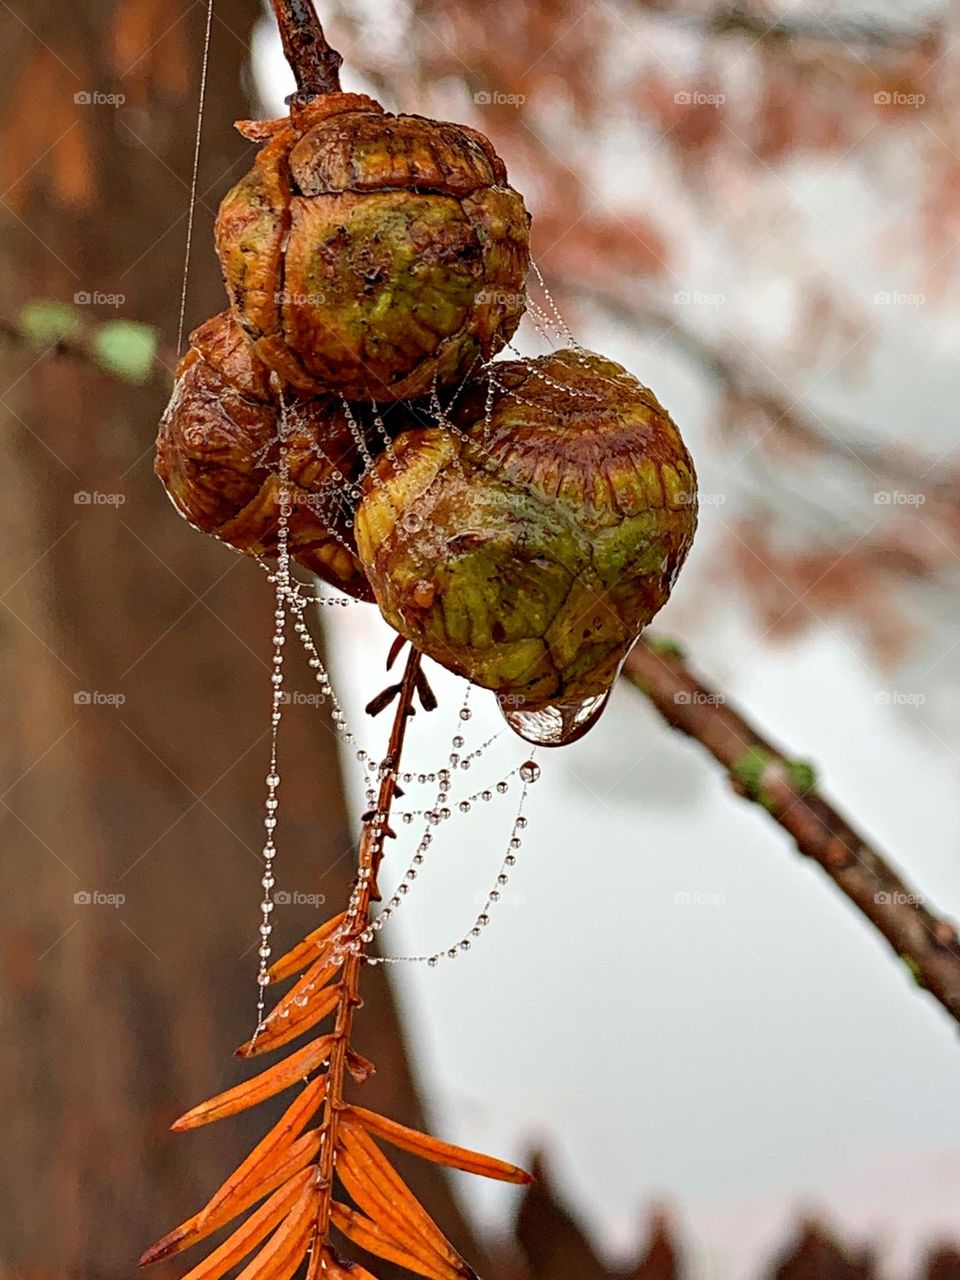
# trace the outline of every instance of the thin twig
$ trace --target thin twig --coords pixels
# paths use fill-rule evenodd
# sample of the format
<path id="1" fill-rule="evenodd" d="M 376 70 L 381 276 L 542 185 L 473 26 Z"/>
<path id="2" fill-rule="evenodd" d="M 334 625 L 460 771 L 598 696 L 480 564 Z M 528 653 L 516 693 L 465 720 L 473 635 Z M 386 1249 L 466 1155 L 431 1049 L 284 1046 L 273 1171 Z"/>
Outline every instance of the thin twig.
<path id="1" fill-rule="evenodd" d="M 955 477 L 945 470 L 937 473 L 917 450 L 873 442 L 870 430 L 861 424 L 817 414 L 786 387 L 777 388 L 755 368 L 743 342 L 739 352 L 710 340 L 684 324 L 676 314 L 616 285 L 600 285 L 577 272 L 558 282 L 580 300 L 589 300 L 629 327 L 653 331 L 673 347 L 741 408 L 738 418 L 744 417 L 743 406 L 762 414 L 764 431 L 788 439 L 804 448 L 819 451 L 862 470 L 868 482 L 900 484 L 956 506 L 957 486 Z"/>
<path id="2" fill-rule="evenodd" d="M 408 721 L 413 713 L 413 701 L 420 673 L 421 655 L 411 646 L 402 680 L 381 779 L 376 807 L 363 825 L 358 855 L 357 898 L 348 922 L 349 930 L 344 939 L 345 947 L 360 941 L 360 936 L 367 927 L 371 902 L 380 898 L 376 883 L 383 852 L 383 843 L 390 831 L 390 817 Z M 329 1231 L 339 1115 L 344 1106 L 344 1083 L 354 1015 L 360 1003 L 359 982 L 363 962 L 362 947 L 347 950 L 342 973 L 328 1074 L 328 1086 L 321 1129 L 322 1143 L 318 1169 L 319 1197 L 315 1239 L 326 1241 Z"/>
<path id="3" fill-rule="evenodd" d="M 0 343 L 42 356 L 49 356 L 77 361 L 95 369 L 104 376 L 120 382 L 127 381 L 114 370 L 105 366 L 96 346 L 96 337 L 100 324 L 81 323 L 74 332 L 57 334 L 48 338 L 35 334 L 21 321 L 0 315 Z M 173 348 L 157 347 L 154 353 L 150 373 L 150 380 L 169 386 L 177 361 L 177 354 Z"/>
<path id="4" fill-rule="evenodd" d="M 942 24 L 938 22 L 906 24 L 862 17 L 831 16 L 827 19 L 818 16 L 772 17 L 766 9 L 755 5 L 736 3 L 718 6 L 708 11 L 689 9 L 670 0 L 638 0 L 638 7 L 655 17 L 667 19 L 678 25 L 708 36 L 739 36 L 748 38 L 752 43 L 806 41 L 816 44 L 837 44 L 852 49 L 865 47 L 872 50 L 912 50 L 942 34 Z"/>
<path id="5" fill-rule="evenodd" d="M 298 89 L 298 101 L 302 102 L 314 97 L 340 92 L 339 70 L 343 60 L 341 55 L 328 44 L 311 0 L 273 0 L 273 7 L 278 23 L 285 56 L 295 76 Z"/>
<path id="6" fill-rule="evenodd" d="M 792 836 L 800 852 L 817 862 L 849 901 L 870 921 L 908 968 L 919 985 L 929 990 L 956 1022 L 960 1022 L 960 946 L 955 926 L 934 914 L 925 904 L 926 898 L 903 880 L 887 861 L 819 792 L 811 768 L 771 745 L 724 696 L 701 681 L 672 647 L 640 640 L 627 660 L 623 675 L 645 694 L 667 724 L 701 743 L 728 772 L 736 792 L 759 805 Z"/>

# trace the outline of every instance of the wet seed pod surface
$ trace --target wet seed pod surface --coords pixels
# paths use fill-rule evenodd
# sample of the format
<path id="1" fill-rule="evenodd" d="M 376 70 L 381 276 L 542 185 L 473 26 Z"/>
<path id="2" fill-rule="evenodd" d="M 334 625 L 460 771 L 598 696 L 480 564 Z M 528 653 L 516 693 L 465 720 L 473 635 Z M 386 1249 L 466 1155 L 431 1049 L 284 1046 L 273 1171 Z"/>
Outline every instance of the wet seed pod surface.
<path id="1" fill-rule="evenodd" d="M 207 321 L 191 335 L 191 347 L 180 363 L 173 395 L 161 422 L 157 441 L 155 469 L 177 509 L 195 526 L 247 554 L 271 557 L 277 553 L 280 522 L 279 435 L 280 408 L 268 372 L 228 312 Z M 294 395 L 288 399 L 286 452 L 291 508 L 288 546 L 294 559 L 332 584 L 358 598 L 370 599 L 370 590 L 354 552 L 351 491 L 365 463 L 339 400 L 329 397 L 302 398 Z"/>
<path id="2" fill-rule="evenodd" d="M 495 354 L 514 332 L 525 308 L 525 280 L 529 264 L 529 218 L 520 195 L 508 186 L 504 166 L 486 138 L 470 128 L 407 115 L 391 116 L 363 95 L 336 94 L 297 110 L 286 120 L 243 127 L 247 135 L 265 142 L 251 171 L 224 197 L 216 224 L 217 246 L 233 310 L 263 362 L 304 393 L 331 387 L 351 399 L 387 401 L 429 394 L 434 384 L 451 387 L 479 361 Z"/>
<path id="3" fill-rule="evenodd" d="M 692 542 L 697 520 L 696 481 L 692 462 L 672 420 L 650 391 L 618 365 L 590 353 L 566 349 L 538 360 L 496 363 L 491 367 L 497 386 L 487 421 L 485 385 L 467 390 L 454 411 L 454 430 L 434 428 L 405 432 L 366 480 L 356 522 L 358 550 L 384 616 L 395 628 L 441 664 L 496 692 L 511 724 L 533 740 L 560 742 L 583 730 L 601 706 L 633 641 L 666 601 Z"/>

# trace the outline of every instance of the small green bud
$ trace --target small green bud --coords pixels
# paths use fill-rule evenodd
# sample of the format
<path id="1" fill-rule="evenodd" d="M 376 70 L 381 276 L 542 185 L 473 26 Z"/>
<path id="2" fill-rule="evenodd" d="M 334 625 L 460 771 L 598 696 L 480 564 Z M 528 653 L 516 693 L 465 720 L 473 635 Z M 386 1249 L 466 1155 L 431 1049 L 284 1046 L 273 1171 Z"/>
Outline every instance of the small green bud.
<path id="1" fill-rule="evenodd" d="M 747 749 L 741 757 L 732 764 L 730 772 L 751 799 L 756 800 L 761 799 L 763 777 L 771 762 L 769 754 L 759 746 L 754 745 Z"/>
<path id="2" fill-rule="evenodd" d="M 816 768 L 812 762 L 802 759 L 795 759 L 787 762 L 787 777 L 794 790 L 801 794 L 815 790 L 818 784 L 818 776 Z"/>
<path id="3" fill-rule="evenodd" d="M 74 337 L 80 332 L 82 325 L 78 312 L 72 305 L 53 301 L 36 300 L 25 304 L 20 313 L 20 328 L 30 343 L 35 346 L 48 346 L 53 343 Z"/>
<path id="4" fill-rule="evenodd" d="M 94 337 L 92 346 L 95 357 L 102 368 L 127 382 L 140 385 L 148 380 L 153 370 L 157 347 L 157 332 L 152 327 L 139 323 L 121 320 L 107 322 L 101 326 Z"/>

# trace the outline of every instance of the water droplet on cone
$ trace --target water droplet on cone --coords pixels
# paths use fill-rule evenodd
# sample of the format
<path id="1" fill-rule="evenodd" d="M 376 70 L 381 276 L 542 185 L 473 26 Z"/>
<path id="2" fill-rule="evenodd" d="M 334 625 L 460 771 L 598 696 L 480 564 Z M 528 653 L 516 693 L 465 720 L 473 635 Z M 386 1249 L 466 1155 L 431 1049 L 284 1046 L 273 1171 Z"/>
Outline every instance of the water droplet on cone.
<path id="1" fill-rule="evenodd" d="M 504 718 L 511 729 L 527 742 L 542 746 L 561 746 L 575 741 L 584 735 L 597 723 L 605 708 L 610 696 L 610 690 L 586 699 L 561 702 L 533 711 L 502 708 Z"/>

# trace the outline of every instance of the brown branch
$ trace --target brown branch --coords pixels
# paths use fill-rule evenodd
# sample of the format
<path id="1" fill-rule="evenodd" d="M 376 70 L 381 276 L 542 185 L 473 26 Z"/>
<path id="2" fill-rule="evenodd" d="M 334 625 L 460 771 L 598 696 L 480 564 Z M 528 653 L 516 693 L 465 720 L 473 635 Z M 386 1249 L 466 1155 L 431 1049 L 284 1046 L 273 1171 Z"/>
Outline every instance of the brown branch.
<path id="1" fill-rule="evenodd" d="M 623 675 L 644 693 L 669 726 L 700 742 L 727 771 L 736 792 L 766 809 L 772 818 L 792 836 L 800 852 L 817 862 L 847 899 L 871 922 L 909 969 L 918 984 L 927 989 L 956 1021 L 960 1022 L 960 947 L 955 926 L 937 916 L 925 905 L 925 897 L 913 889 L 819 792 L 813 772 L 804 762 L 791 759 L 765 739 L 725 698 L 694 675 L 675 648 L 641 639 L 628 658 Z"/>
<path id="2" fill-rule="evenodd" d="M 343 60 L 341 55 L 328 44 L 311 0 L 273 0 L 273 7 L 280 31 L 284 54 L 295 76 L 298 89 L 297 99 L 302 102 L 317 96 L 340 92 L 339 70 Z"/>
<path id="3" fill-rule="evenodd" d="M 754 6 L 739 3 L 719 4 L 708 12 L 688 10 L 670 0 L 638 0 L 639 7 L 649 14 L 707 36 L 744 36 L 756 43 L 807 41 L 815 44 L 840 45 L 849 47 L 899 51 L 913 49 L 940 35 L 942 31 L 941 23 L 911 24 L 830 16 L 828 20 L 817 17 L 774 17 Z"/>
<path id="4" fill-rule="evenodd" d="M 479 1280 L 476 1274 L 446 1238 L 394 1168 L 380 1146 L 385 1144 L 435 1163 L 518 1185 L 529 1183 L 531 1176 L 515 1165 L 443 1142 L 364 1108 L 346 1104 L 345 1087 L 348 1075 L 361 1084 L 373 1073 L 373 1065 L 350 1049 L 354 1016 L 361 1003 L 359 990 L 365 947 L 375 929 L 369 923 L 370 903 L 379 897 L 376 882 L 386 838 L 393 835 L 390 818 L 408 719 L 414 714 L 413 698 L 422 688 L 419 653 L 411 649 L 400 686 L 386 755 L 379 766 L 379 788 L 376 806 L 363 817 L 356 878 L 346 912 L 327 921 L 269 967 L 267 979 L 278 982 L 300 975 L 237 1055 L 244 1058 L 271 1051 L 305 1035 L 333 1016 L 333 1030 L 314 1039 L 258 1075 L 192 1108 L 171 1126 L 182 1132 L 243 1111 L 298 1085 L 299 1093 L 274 1126 L 200 1211 L 172 1230 L 142 1256 L 141 1265 L 168 1259 L 262 1202 L 191 1274 L 219 1277 L 259 1246 L 259 1252 L 243 1271 L 248 1277 L 290 1276 L 306 1260 L 306 1280 L 371 1273 L 341 1259 L 330 1238 L 333 1228 L 364 1250 L 415 1273 L 441 1280 Z M 333 1198 L 335 1181 L 354 1206 Z M 322 1117 L 316 1129 L 307 1127 L 319 1111 Z"/>
<path id="5" fill-rule="evenodd" d="M 114 370 L 105 366 L 96 345 L 97 330 L 100 324 L 82 323 L 72 332 L 55 334 L 48 338 L 37 335 L 20 321 L 0 315 L 0 342 L 12 347 L 43 356 L 73 360 L 86 364 L 104 376 L 120 382 L 126 381 Z M 169 385 L 177 362 L 177 354 L 172 349 L 158 346 L 154 353 L 150 376 L 150 380 Z"/>
<path id="6" fill-rule="evenodd" d="M 367 927 L 371 902 L 379 899 L 376 881 L 383 854 L 383 843 L 389 832 L 391 807 L 396 792 L 398 771 L 408 722 L 413 713 L 413 701 L 420 673 L 421 654 L 411 646 L 401 684 L 384 765 L 376 807 L 364 823 L 359 846 L 356 898 L 348 917 L 349 929 L 344 939 L 344 946 L 357 942 Z M 316 1238 L 325 1242 L 329 1232 L 339 1119 L 344 1106 L 344 1085 L 354 1014 L 360 1004 L 359 983 L 363 962 L 362 948 L 347 951 L 342 973 L 328 1074 L 328 1086 L 321 1129 L 322 1143 L 318 1171 L 319 1197 Z"/>
<path id="7" fill-rule="evenodd" d="M 622 323 L 657 333 L 729 397 L 763 415 L 766 430 L 810 450 L 816 450 L 862 470 L 871 481 L 898 484 L 957 505 L 957 482 L 951 474 L 927 474 L 930 465 L 914 450 L 873 442 L 867 429 L 853 422 L 830 419 L 809 409 L 786 389 L 776 388 L 763 374 L 751 367 L 749 353 L 734 353 L 729 346 L 720 346 L 683 323 L 674 312 L 659 308 L 618 284 L 598 284 L 581 273 L 567 272 L 560 284 L 573 296 L 594 304 Z"/>

